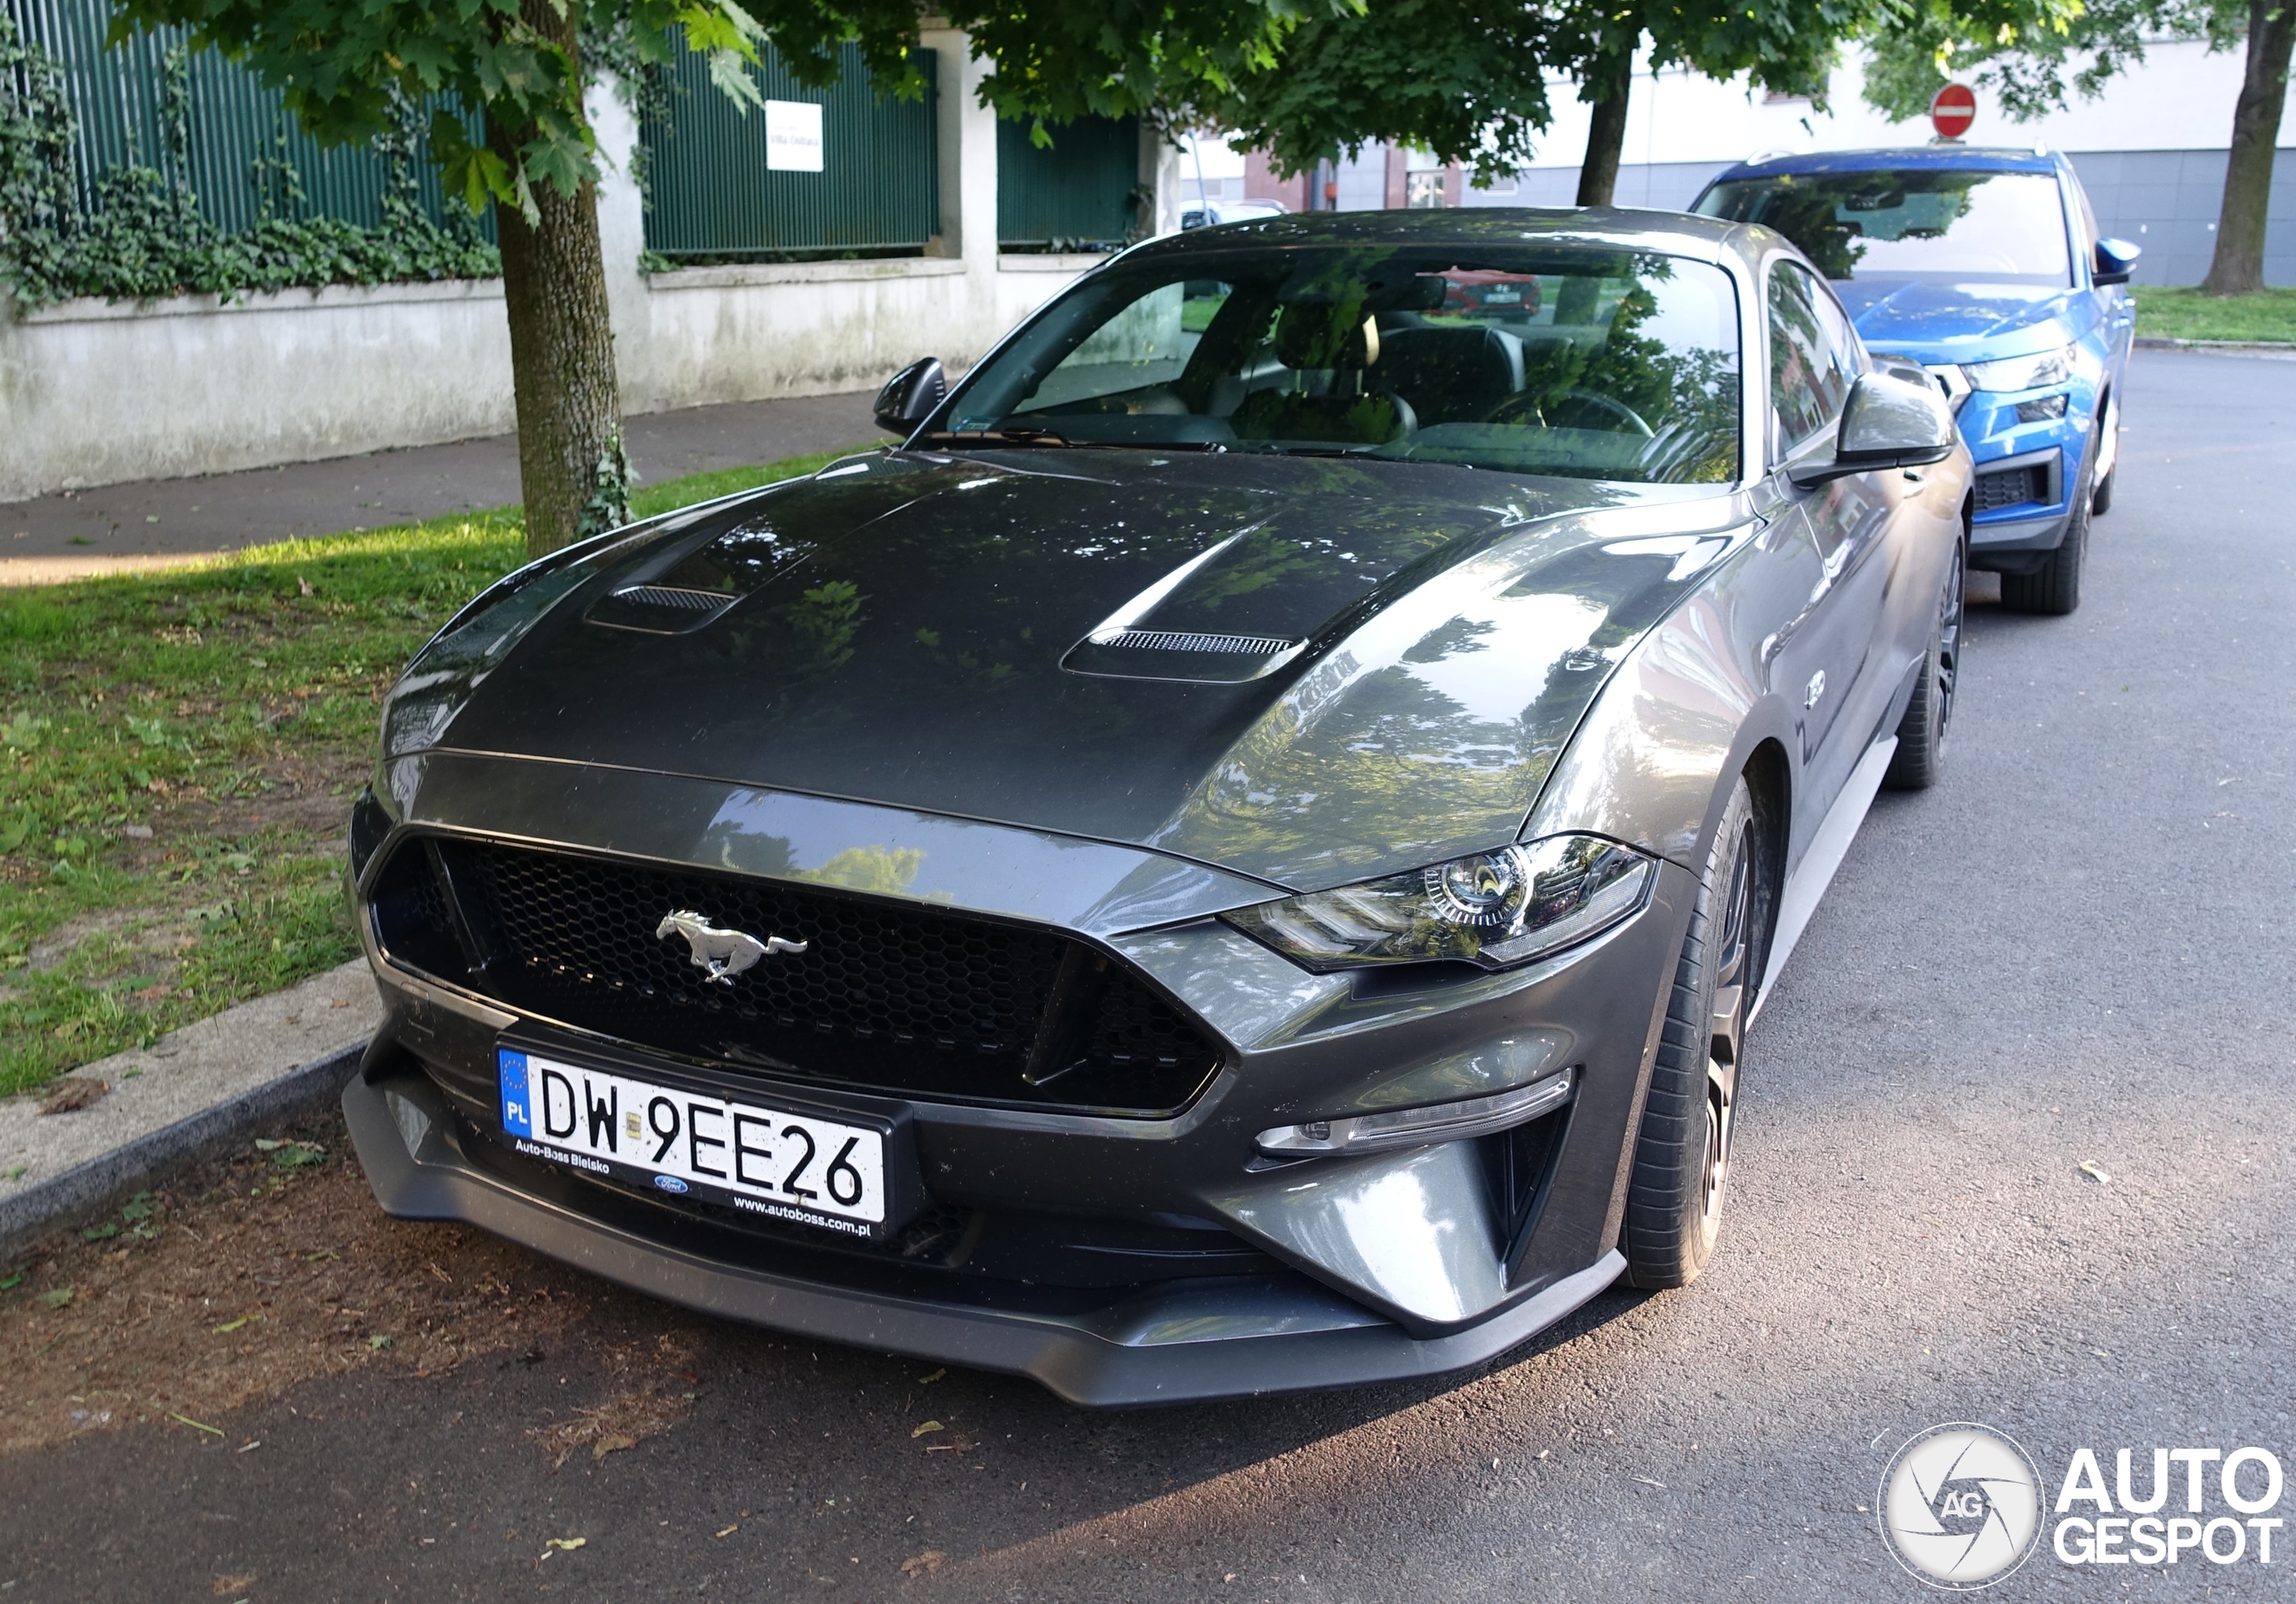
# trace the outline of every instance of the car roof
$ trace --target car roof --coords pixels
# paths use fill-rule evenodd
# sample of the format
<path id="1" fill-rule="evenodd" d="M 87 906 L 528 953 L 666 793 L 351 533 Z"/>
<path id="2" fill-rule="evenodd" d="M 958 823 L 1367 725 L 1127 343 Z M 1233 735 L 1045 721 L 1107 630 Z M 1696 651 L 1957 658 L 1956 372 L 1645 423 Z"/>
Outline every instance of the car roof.
<path id="1" fill-rule="evenodd" d="M 2052 173 L 2057 170 L 2058 157 L 2038 146 L 1998 147 L 1943 144 L 1919 146 L 1770 155 L 1738 162 L 1716 177 L 1716 182 L 1787 173 L 1844 173 L 1912 170 Z"/>
<path id="2" fill-rule="evenodd" d="M 1747 257 L 1747 225 L 1683 213 L 1613 208 L 1477 207 L 1283 214 L 1234 222 L 1159 237 L 1125 252 L 1125 259 L 1318 244 L 1416 244 L 1473 247 L 1528 243 L 1647 250 L 1709 261 Z"/>

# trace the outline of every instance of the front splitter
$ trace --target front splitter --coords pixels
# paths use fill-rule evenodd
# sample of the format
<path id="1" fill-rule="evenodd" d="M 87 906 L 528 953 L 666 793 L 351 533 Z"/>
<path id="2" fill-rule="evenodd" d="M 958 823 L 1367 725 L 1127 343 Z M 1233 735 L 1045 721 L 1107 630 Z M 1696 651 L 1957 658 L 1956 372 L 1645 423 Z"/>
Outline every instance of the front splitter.
<path id="1" fill-rule="evenodd" d="M 463 1154 L 444 1095 L 419 1073 L 354 1077 L 343 1096 L 352 1140 L 380 1206 L 394 1216 L 465 1222 L 617 1284 L 691 1309 L 789 1333 L 921 1359 L 1028 1376 L 1074 1405 L 1119 1408 L 1270 1395 L 1437 1376 L 1482 1364 L 1518 1345 L 1606 1289 L 1625 1268 L 1617 1250 L 1483 1323 L 1444 1337 L 1419 1340 L 1378 1315 L 1309 1282 L 1264 1286 L 1243 1278 L 1155 1283 L 1086 1310 L 1015 1310 L 854 1290 L 693 1253 L 512 1188 Z"/>

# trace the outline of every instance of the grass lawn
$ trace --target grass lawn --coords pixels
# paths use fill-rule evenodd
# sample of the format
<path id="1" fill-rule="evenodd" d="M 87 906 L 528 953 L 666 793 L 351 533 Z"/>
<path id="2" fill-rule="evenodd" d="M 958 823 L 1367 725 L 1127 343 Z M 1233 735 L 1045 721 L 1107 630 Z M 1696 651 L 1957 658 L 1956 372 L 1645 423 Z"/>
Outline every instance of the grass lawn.
<path id="1" fill-rule="evenodd" d="M 2244 342 L 2278 342 L 2296 344 L 2296 288 L 2274 288 L 2240 296 L 2210 296 L 2190 287 L 2135 286 L 2134 291 L 2138 314 L 2137 334 L 2144 336 Z"/>
<path id="2" fill-rule="evenodd" d="M 515 509 L 258 547 L 204 567 L 0 592 L 0 1096 L 27 1090 L 62 1072 L 344 962 L 357 954 L 339 879 L 349 800 L 370 771 L 379 700 L 406 658 L 470 596 L 524 560 L 523 525 Z M 638 493 L 640 517 L 815 470 L 841 453 L 826 453 L 676 480 Z"/>

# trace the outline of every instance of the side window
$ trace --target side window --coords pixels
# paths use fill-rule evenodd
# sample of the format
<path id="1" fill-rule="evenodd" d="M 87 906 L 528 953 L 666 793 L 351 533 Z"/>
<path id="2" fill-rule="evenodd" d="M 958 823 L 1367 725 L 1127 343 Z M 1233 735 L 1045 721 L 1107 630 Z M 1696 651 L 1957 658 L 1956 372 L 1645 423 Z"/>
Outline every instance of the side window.
<path id="1" fill-rule="evenodd" d="M 1772 419 L 1777 449 L 1788 451 L 1826 428 L 1839 414 L 1856 370 L 1856 344 L 1833 301 L 1813 283 L 1806 271 L 1794 263 L 1779 263 L 1770 275 L 1769 325 Z"/>

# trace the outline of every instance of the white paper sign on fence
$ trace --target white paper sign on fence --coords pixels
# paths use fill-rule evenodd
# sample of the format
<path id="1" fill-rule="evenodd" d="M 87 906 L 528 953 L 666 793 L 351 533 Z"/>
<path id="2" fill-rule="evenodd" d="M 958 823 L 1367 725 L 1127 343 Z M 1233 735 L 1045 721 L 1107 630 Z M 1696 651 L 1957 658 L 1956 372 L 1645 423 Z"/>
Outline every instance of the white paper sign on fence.
<path id="1" fill-rule="evenodd" d="M 820 104 L 770 100 L 765 102 L 769 170 L 823 171 L 822 109 Z"/>

